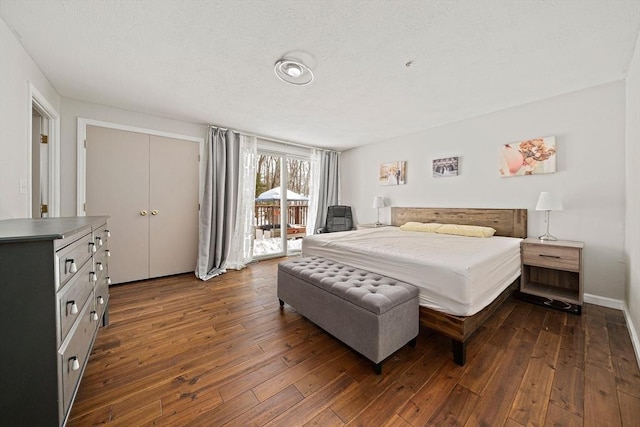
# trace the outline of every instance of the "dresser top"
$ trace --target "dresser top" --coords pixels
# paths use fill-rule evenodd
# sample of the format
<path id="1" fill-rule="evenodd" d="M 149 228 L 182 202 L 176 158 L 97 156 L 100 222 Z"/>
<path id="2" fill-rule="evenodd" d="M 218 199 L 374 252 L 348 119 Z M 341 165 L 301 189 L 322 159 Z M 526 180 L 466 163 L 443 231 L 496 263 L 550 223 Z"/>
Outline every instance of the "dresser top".
<path id="1" fill-rule="evenodd" d="M 0 221 L 0 243 L 4 243 L 20 241 L 54 240 L 64 238 L 73 234 L 88 226 L 104 223 L 108 217 L 104 216 L 87 216 L 83 217 L 70 217 L 54 218 L 32 219 L 13 219 Z"/>

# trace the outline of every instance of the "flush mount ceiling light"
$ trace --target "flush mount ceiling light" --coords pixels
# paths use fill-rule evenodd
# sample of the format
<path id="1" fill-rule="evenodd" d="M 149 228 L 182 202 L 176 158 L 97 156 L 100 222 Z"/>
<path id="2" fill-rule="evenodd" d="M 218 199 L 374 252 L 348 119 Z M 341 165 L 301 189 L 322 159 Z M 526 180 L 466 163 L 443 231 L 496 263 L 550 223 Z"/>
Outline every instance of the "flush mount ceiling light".
<path id="1" fill-rule="evenodd" d="M 309 84 L 313 81 L 314 77 L 313 73 L 310 68 L 300 61 L 288 58 L 284 58 L 276 61 L 274 68 L 275 73 L 278 78 L 285 82 L 296 85 L 305 85 Z"/>

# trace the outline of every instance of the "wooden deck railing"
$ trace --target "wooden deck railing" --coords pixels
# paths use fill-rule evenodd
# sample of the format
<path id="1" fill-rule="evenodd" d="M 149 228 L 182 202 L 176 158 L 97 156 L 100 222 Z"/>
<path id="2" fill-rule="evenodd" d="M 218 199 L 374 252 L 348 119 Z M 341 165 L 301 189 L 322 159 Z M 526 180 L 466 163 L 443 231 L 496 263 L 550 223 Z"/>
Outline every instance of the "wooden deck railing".
<path id="1" fill-rule="evenodd" d="M 255 223 L 256 227 L 265 229 L 276 228 L 276 225 L 280 225 L 280 205 L 271 204 L 255 203 Z M 286 218 L 287 224 L 294 225 L 298 225 L 307 226 L 308 204 L 298 204 L 298 202 L 289 202 L 287 209 L 287 216 Z"/>

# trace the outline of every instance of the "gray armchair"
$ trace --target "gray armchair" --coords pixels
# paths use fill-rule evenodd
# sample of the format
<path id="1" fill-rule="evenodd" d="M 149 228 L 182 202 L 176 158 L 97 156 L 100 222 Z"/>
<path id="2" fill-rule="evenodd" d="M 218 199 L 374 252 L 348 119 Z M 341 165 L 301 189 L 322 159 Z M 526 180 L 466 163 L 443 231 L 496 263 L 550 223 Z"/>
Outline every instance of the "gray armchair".
<path id="1" fill-rule="evenodd" d="M 343 205 L 328 206 L 326 226 L 318 229 L 316 233 L 327 233 L 352 230 L 353 228 L 353 221 L 351 207 Z"/>

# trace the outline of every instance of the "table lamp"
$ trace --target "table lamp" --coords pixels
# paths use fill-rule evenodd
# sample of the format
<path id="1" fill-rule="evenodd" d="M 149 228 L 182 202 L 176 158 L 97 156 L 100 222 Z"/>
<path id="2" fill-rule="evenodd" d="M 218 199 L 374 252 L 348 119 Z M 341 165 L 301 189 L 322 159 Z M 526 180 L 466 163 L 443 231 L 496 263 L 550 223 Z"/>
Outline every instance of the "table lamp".
<path id="1" fill-rule="evenodd" d="M 549 234 L 549 219 L 550 211 L 562 211 L 563 207 L 559 199 L 555 197 L 549 192 L 541 192 L 536 206 L 536 211 L 545 211 L 546 232 L 538 238 L 543 241 L 556 241 L 557 238 Z"/>
<path id="2" fill-rule="evenodd" d="M 379 210 L 384 207 L 384 201 L 383 196 L 378 195 L 374 197 L 373 205 L 374 206 L 372 207 L 377 209 L 377 220 L 375 224 L 377 226 L 383 225 L 380 223 L 379 216 Z"/>

